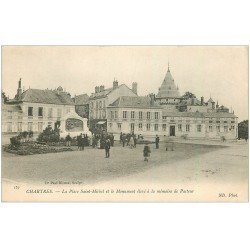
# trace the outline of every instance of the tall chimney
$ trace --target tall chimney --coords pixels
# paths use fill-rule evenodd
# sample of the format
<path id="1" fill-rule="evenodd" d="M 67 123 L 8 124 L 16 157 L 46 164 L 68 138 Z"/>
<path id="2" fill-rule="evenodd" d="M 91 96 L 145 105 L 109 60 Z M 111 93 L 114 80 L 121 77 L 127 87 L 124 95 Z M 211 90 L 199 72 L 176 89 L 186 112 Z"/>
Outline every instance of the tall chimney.
<path id="1" fill-rule="evenodd" d="M 132 84 L 132 92 L 136 94 L 137 96 L 137 84 L 138 83 L 134 82 Z"/>
<path id="2" fill-rule="evenodd" d="M 202 95 L 201 100 L 201 104 L 203 107 L 204 103 L 204 97 Z"/>
<path id="3" fill-rule="evenodd" d="M 21 97 L 22 92 L 21 79 L 21 77 L 18 82 L 18 86 L 17 93 L 15 98 L 18 99 Z"/>
<path id="4" fill-rule="evenodd" d="M 150 106 L 154 106 L 155 99 L 155 95 L 152 93 L 150 95 L 149 93 L 150 101 Z"/>
<path id="5" fill-rule="evenodd" d="M 118 86 L 118 81 L 114 79 L 113 84 L 113 89 L 116 89 Z"/>
<path id="6" fill-rule="evenodd" d="M 216 109 L 220 108 L 219 107 L 218 101 L 217 100 Z"/>
<path id="7" fill-rule="evenodd" d="M 212 102 L 212 109 L 215 109 L 215 102 Z"/>
<path id="8" fill-rule="evenodd" d="M 99 86 L 96 86 L 95 89 L 95 93 L 99 93 Z"/>
<path id="9" fill-rule="evenodd" d="M 104 91 L 105 87 L 104 89 L 104 85 L 101 85 L 100 88 L 100 92 Z"/>

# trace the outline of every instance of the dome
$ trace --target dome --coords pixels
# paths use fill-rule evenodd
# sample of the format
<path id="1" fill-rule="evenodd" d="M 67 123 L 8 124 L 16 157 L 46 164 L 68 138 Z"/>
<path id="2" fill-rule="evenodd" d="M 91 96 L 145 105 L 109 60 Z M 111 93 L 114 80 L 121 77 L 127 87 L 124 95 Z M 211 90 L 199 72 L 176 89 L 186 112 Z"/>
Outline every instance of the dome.
<path id="1" fill-rule="evenodd" d="M 57 89 L 57 91 L 62 92 L 63 92 L 63 89 L 60 85 Z"/>

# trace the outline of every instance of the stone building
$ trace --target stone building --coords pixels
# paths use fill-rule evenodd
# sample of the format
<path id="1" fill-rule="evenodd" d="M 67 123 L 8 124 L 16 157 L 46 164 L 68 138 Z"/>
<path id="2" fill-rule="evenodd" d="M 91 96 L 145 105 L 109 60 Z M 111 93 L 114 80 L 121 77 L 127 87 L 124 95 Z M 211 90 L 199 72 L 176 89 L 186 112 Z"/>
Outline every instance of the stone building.
<path id="1" fill-rule="evenodd" d="M 24 131 L 32 131 L 35 133 L 41 133 L 47 126 L 51 126 L 53 128 L 57 127 L 61 130 L 61 134 L 63 135 L 69 132 L 73 135 L 73 134 L 81 132 L 89 133 L 87 125 L 87 119 L 79 116 L 75 111 L 75 104 L 72 100 L 70 94 L 65 92 L 62 87 L 52 90 L 47 89 L 43 90 L 37 89 L 27 89 L 26 91 L 22 91 L 21 84 L 21 80 L 20 78 L 18 85 L 17 93 L 14 99 L 7 101 L 2 107 L 2 111 L 3 115 L 2 120 L 2 133 L 18 133 Z"/>
<path id="2" fill-rule="evenodd" d="M 137 134 L 141 134 L 145 137 L 151 138 L 157 135 L 162 136 L 172 136 L 190 138 L 203 138 L 220 139 L 224 137 L 227 139 L 236 139 L 238 135 L 237 127 L 238 121 L 237 117 L 224 106 L 216 105 L 212 98 L 205 102 L 203 97 L 199 100 L 195 97 L 187 98 L 181 97 L 178 88 L 175 84 L 169 68 L 157 95 L 151 94 L 147 97 L 131 96 L 123 96 L 119 97 L 107 107 L 107 131 L 117 136 L 122 132 L 127 133 L 133 132 Z"/>
<path id="3" fill-rule="evenodd" d="M 89 98 L 89 111 L 90 127 L 92 128 L 96 126 L 97 125 L 103 125 L 106 129 L 107 113 L 107 107 L 112 103 L 118 98 L 121 96 L 137 96 L 137 83 L 132 83 L 132 89 L 130 89 L 127 85 L 123 84 L 119 85 L 117 80 L 114 80 L 112 88 L 107 88 L 106 90 L 104 85 L 98 86 L 95 87 L 95 93 L 92 93 Z"/>

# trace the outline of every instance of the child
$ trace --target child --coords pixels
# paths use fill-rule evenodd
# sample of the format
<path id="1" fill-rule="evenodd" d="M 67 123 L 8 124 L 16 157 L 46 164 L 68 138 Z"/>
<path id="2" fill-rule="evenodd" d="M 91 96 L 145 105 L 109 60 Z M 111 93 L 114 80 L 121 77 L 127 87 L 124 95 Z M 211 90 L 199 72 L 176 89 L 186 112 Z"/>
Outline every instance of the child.
<path id="1" fill-rule="evenodd" d="M 148 143 L 146 143 L 144 147 L 143 153 L 144 157 L 144 161 L 147 161 L 148 163 L 148 158 L 150 155 L 151 151 L 150 150 L 150 146 L 149 148 Z"/>

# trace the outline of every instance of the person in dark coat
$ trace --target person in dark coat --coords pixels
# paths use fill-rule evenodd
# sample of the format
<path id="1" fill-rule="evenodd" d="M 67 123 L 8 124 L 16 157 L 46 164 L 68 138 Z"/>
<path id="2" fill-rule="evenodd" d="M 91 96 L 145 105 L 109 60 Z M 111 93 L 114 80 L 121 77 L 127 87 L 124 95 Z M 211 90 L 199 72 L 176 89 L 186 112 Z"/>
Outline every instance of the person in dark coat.
<path id="1" fill-rule="evenodd" d="M 150 157 L 151 150 L 150 149 L 150 148 L 147 143 L 146 143 L 144 147 L 143 154 L 144 158 L 145 159 L 143 160 L 148 162 L 148 157 Z"/>
<path id="2" fill-rule="evenodd" d="M 129 145 L 131 137 L 131 134 L 127 134 L 127 147 Z"/>
<path id="3" fill-rule="evenodd" d="M 122 143 L 123 135 L 122 131 L 120 134 L 120 145 Z"/>
<path id="4" fill-rule="evenodd" d="M 158 135 L 156 135 L 155 141 L 156 145 L 156 149 L 159 149 L 159 143 L 160 139 Z"/>
<path id="5" fill-rule="evenodd" d="M 66 146 L 70 147 L 71 146 L 71 142 L 72 138 L 71 138 L 70 134 L 68 134 L 65 139 L 66 139 Z"/>
<path id="6" fill-rule="evenodd" d="M 81 135 L 78 135 L 77 138 L 77 142 L 78 150 L 81 150 Z"/>
<path id="7" fill-rule="evenodd" d="M 85 136 L 81 134 L 80 143 L 80 150 L 84 150 L 85 142 Z"/>
<path id="8" fill-rule="evenodd" d="M 114 135 L 112 133 L 110 136 L 110 141 L 112 148 L 114 145 Z"/>
<path id="9" fill-rule="evenodd" d="M 133 138 L 134 142 L 134 148 L 136 148 L 137 140 L 137 138 L 135 134 Z"/>
<path id="10" fill-rule="evenodd" d="M 109 139 L 108 138 L 105 142 L 105 152 L 106 158 L 109 158 L 110 156 L 110 148 L 111 144 Z"/>
<path id="11" fill-rule="evenodd" d="M 126 139 L 126 135 L 124 133 L 122 139 L 123 147 L 125 147 Z"/>

